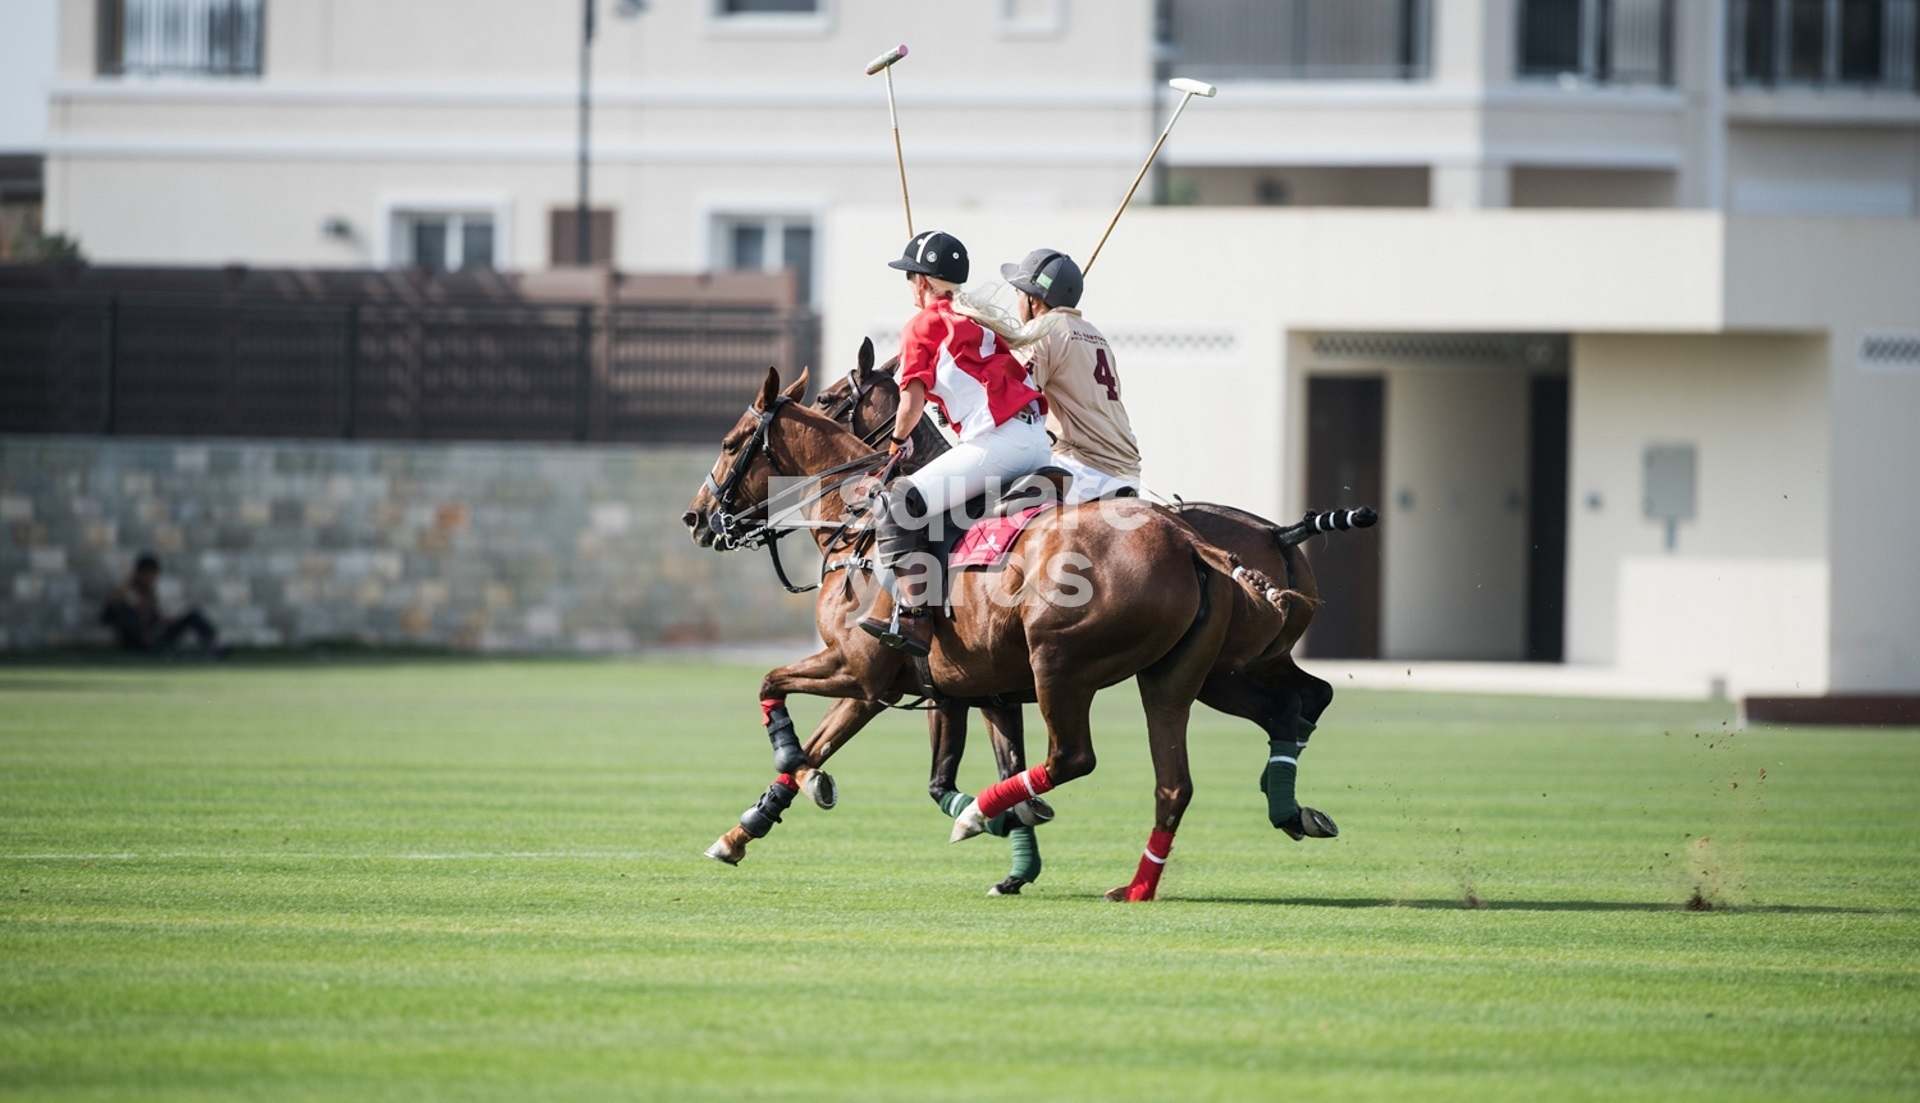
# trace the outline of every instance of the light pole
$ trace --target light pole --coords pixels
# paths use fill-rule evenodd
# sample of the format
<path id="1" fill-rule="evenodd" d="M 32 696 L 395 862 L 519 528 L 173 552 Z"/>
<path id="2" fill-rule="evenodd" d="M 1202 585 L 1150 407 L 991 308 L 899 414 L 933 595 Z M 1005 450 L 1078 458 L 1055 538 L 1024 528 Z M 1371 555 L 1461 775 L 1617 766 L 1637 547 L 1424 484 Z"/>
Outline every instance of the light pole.
<path id="1" fill-rule="evenodd" d="M 580 266 L 587 266 L 591 260 L 590 235 L 590 72 L 591 47 L 596 33 L 595 0 L 583 0 L 580 58 L 578 160 L 577 202 L 575 212 L 575 263 Z M 646 0 L 617 0 L 616 12 L 623 18 L 631 18 L 645 12 Z"/>
<path id="2" fill-rule="evenodd" d="M 589 157 L 590 73 L 591 45 L 595 34 L 594 0 L 583 0 L 583 21 L 580 60 L 577 204 L 575 214 L 575 264 L 585 267 L 590 263 Z"/>

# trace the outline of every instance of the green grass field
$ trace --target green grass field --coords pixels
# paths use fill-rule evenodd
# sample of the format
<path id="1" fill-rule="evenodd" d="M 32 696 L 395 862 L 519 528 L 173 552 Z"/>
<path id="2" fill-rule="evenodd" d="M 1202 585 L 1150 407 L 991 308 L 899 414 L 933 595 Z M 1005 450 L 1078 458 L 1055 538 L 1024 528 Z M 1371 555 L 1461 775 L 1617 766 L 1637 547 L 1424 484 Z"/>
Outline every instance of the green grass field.
<path id="1" fill-rule="evenodd" d="M 755 703 L 758 669 L 674 662 L 442 661 L 272 664 L 256 660 L 215 667 L 0 665 L 0 1096 L 63 1099 L 1485 1099 L 1912 1099 L 1920 1095 L 1920 731 L 1733 731 L 1725 706 L 1342 693 L 1303 762 L 1302 796 L 1340 821 L 1342 839 L 1295 844 L 1268 827 L 1255 782 L 1267 749 L 1251 725 L 1201 712 L 1192 744 L 1198 792 L 1156 903 L 1128 907 L 1099 899 L 1129 877 L 1150 823 L 1150 769 L 1131 687 L 1102 700 L 1098 773 L 1055 794 L 1061 819 L 1040 831 L 1047 871 L 1021 898 L 984 896 L 1008 862 L 1001 839 L 947 845 L 948 823 L 926 798 L 924 721 L 887 716 L 836 759 L 841 808 L 800 807 L 735 870 L 700 856 L 771 776 Z M 984 785 L 992 759 L 978 745 L 963 780 Z M 1686 911 L 1697 890 L 1718 909 Z"/>

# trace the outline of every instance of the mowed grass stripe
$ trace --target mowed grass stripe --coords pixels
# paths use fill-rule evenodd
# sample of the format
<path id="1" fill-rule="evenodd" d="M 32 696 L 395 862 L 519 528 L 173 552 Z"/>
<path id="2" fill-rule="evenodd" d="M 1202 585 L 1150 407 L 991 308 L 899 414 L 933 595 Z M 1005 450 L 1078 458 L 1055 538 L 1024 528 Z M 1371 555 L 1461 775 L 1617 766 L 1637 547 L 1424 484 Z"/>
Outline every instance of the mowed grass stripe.
<path id="1" fill-rule="evenodd" d="M 923 721 L 887 716 L 835 760 L 845 803 L 830 814 L 803 805 L 736 870 L 698 857 L 769 777 L 751 669 L 687 663 L 546 661 L 185 668 L 0 667 L 0 1093 L 36 1098 L 349 1098 L 976 1099 L 1014 1094 L 1068 1099 L 1421 1098 L 1913 1098 L 1920 1082 L 1920 905 L 1916 732 L 1732 732 L 1723 707 L 1342 693 L 1303 762 L 1303 796 L 1341 820 L 1342 840 L 1295 845 L 1267 828 L 1254 782 L 1266 747 L 1250 725 L 1200 712 L 1192 741 L 1198 794 L 1157 904 L 1125 909 L 1097 899 L 1129 875 L 1150 818 L 1151 782 L 1136 697 L 1124 686 L 1102 697 L 1096 721 L 1100 771 L 1058 793 L 1062 820 L 1041 830 L 1047 873 L 1021 899 L 984 898 L 1007 859 L 997 839 L 947 846 L 944 820 L 926 799 Z M 1730 908 L 1698 915 L 1680 909 L 1696 888 Z M 963 780 L 986 782 L 991 758 L 977 747 Z"/>

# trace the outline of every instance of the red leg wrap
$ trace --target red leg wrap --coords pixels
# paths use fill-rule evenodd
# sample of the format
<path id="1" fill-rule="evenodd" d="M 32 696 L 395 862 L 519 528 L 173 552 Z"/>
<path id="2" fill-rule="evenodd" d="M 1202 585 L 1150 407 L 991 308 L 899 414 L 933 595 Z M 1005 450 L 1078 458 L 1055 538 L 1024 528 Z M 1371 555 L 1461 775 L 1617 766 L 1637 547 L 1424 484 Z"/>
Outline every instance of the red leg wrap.
<path id="1" fill-rule="evenodd" d="M 783 773 L 776 776 L 775 783 L 792 792 L 798 792 L 799 786 L 792 774 Z"/>
<path id="2" fill-rule="evenodd" d="M 1028 799 L 1051 791 L 1054 786 L 1047 774 L 1044 765 L 1037 765 L 1022 773 L 989 786 L 978 795 L 977 802 L 983 815 L 992 818 Z"/>
<path id="3" fill-rule="evenodd" d="M 770 723 L 770 714 L 773 709 L 784 705 L 785 697 L 761 699 L 760 704 L 763 715 L 763 725 Z"/>
<path id="4" fill-rule="evenodd" d="M 1148 901 L 1154 898 L 1161 875 L 1170 852 L 1174 836 L 1171 832 L 1155 829 L 1151 834 L 1132 883 L 1127 887 L 1126 900 L 1130 902 Z"/>

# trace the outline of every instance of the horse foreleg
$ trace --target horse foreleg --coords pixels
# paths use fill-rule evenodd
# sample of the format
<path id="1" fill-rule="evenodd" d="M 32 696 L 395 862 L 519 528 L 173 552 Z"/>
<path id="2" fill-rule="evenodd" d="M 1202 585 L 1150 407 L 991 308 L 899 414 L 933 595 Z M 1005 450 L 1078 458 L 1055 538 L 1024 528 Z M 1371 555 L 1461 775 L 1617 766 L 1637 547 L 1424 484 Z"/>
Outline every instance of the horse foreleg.
<path id="1" fill-rule="evenodd" d="M 957 842 L 985 831 L 992 819 L 1073 779 L 1092 773 L 1095 763 L 1089 720 L 1094 688 L 1076 680 L 1066 684 L 1055 684 L 1051 679 L 1036 677 L 1039 705 L 1049 731 L 1049 754 L 1046 763 L 1021 771 L 984 789 L 971 807 L 958 818 L 949 841 Z"/>
<path id="2" fill-rule="evenodd" d="M 1036 882 L 1043 868 L 1034 826 L 1054 819 L 1054 812 L 1043 798 L 1035 795 L 1023 805 L 1017 805 L 1010 814 L 1020 821 L 1007 828 L 1011 862 L 1010 874 L 988 891 L 990 895 L 1015 895 L 1026 885 Z M 1004 707 L 982 707 L 981 712 L 987 724 L 1001 779 L 1006 781 L 1026 771 L 1023 708 L 1018 704 Z"/>
<path id="3" fill-rule="evenodd" d="M 741 815 L 740 823 L 723 834 L 705 853 L 714 859 L 735 865 L 744 858 L 747 844 L 768 834 L 803 788 L 820 807 L 831 808 L 838 798 L 833 778 L 818 767 L 884 707 L 880 702 L 863 699 L 852 693 L 842 693 L 805 748 L 801 747 L 785 703 L 787 691 L 797 685 L 833 684 L 837 672 L 843 669 L 836 651 L 830 649 L 769 673 L 762 681 L 761 706 L 764 726 L 773 749 L 776 777 L 757 802 Z"/>

